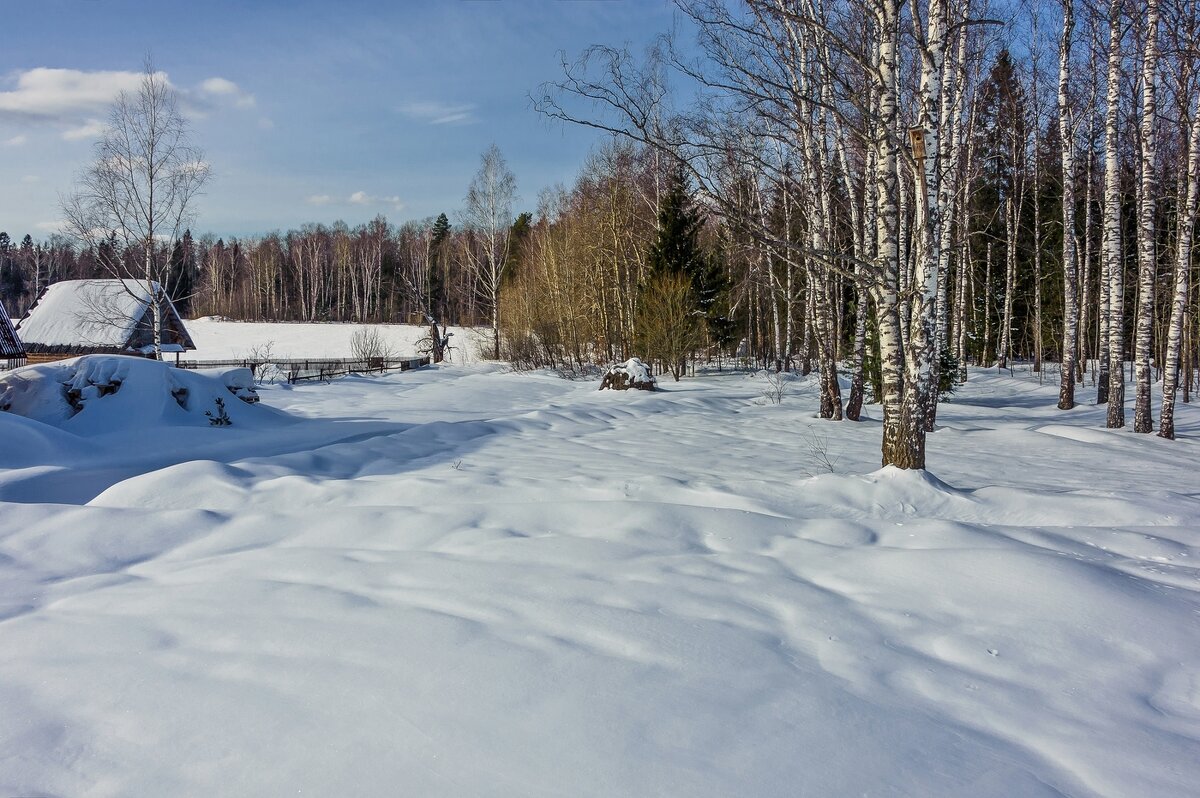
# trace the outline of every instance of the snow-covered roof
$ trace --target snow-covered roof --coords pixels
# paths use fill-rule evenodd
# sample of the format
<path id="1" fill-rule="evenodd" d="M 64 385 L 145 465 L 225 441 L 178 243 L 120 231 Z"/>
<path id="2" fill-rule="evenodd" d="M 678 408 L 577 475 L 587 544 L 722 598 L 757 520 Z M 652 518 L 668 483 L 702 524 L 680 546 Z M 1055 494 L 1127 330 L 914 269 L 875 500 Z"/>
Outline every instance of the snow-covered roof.
<path id="1" fill-rule="evenodd" d="M 130 279 L 62 280 L 49 286 L 17 326 L 22 339 L 31 347 L 76 347 L 119 350 L 128 347 L 150 304 L 151 291 L 160 292 L 157 283 Z M 163 295 L 163 311 L 172 317 L 169 322 L 182 332 L 185 347 L 194 348 L 169 298 Z"/>

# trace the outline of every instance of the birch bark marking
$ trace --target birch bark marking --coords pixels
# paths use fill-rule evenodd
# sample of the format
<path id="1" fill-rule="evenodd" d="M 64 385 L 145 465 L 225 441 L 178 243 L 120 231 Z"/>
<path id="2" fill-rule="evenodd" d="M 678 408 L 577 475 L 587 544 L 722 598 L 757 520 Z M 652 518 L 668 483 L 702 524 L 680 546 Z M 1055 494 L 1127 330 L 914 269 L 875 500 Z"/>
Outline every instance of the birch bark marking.
<path id="1" fill-rule="evenodd" d="M 1121 0 L 1110 0 L 1108 17 L 1109 33 L 1105 134 L 1104 222 L 1103 231 L 1105 264 L 1108 282 L 1108 399 L 1107 428 L 1120 428 L 1124 426 L 1124 331 L 1123 327 L 1124 305 L 1124 289 L 1121 236 L 1118 136 L 1121 66 Z"/>
<path id="2" fill-rule="evenodd" d="M 1150 433 L 1153 428 L 1151 405 L 1151 371 L 1150 366 L 1156 273 L 1155 218 L 1156 208 L 1155 193 L 1157 189 L 1156 168 L 1156 90 L 1158 53 L 1159 1 L 1147 0 L 1146 30 L 1142 64 L 1141 181 L 1139 196 L 1138 244 L 1139 286 L 1136 314 L 1136 356 L 1134 433 Z"/>
<path id="3" fill-rule="evenodd" d="M 1075 145 L 1074 122 L 1069 99 L 1071 49 L 1074 24 L 1073 0 L 1062 0 L 1063 12 L 1063 27 L 1059 50 L 1059 65 L 1058 110 L 1061 141 L 1062 187 L 1062 217 L 1063 231 L 1062 254 L 1064 277 L 1063 337 L 1058 410 L 1069 410 L 1075 406 L 1074 392 L 1079 313 L 1078 293 L 1079 289 L 1079 270 L 1077 236 L 1075 220 Z"/>

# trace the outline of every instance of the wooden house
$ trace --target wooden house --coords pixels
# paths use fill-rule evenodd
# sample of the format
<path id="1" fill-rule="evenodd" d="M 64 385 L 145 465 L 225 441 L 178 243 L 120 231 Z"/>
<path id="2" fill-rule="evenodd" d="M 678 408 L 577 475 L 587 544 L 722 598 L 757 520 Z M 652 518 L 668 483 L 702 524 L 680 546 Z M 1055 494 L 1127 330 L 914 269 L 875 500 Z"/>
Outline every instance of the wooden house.
<path id="1" fill-rule="evenodd" d="M 88 354 L 118 354 L 154 356 L 154 315 L 151 297 L 157 295 L 162 317 L 161 351 L 178 353 L 197 348 L 169 297 L 154 283 L 129 279 L 60 280 L 45 289 L 16 326 L 30 363 L 45 362 Z"/>
<path id="2" fill-rule="evenodd" d="M 26 364 L 26 353 L 22 343 L 4 307 L 0 303 L 0 368 L 13 368 Z"/>

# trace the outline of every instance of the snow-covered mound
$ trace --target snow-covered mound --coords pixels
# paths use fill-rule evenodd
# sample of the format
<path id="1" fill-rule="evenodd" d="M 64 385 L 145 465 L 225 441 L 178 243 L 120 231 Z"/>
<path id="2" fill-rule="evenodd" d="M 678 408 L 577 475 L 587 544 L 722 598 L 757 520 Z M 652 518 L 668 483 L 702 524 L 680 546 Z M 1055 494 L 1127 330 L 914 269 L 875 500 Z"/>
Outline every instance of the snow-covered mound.
<path id="1" fill-rule="evenodd" d="M 251 406 L 259 400 L 248 368 L 191 372 L 159 361 L 119 355 L 90 355 L 52 363 L 27 366 L 0 375 L 0 410 L 84 436 L 112 433 L 132 428 L 194 426 L 251 426 L 278 420 L 282 415 L 278 410 Z"/>
<path id="2" fill-rule="evenodd" d="M 602 380 L 601 389 L 627 390 L 631 388 L 640 390 L 653 391 L 656 387 L 656 379 L 651 375 L 649 366 L 637 358 L 631 358 L 624 362 L 610 365 Z"/>

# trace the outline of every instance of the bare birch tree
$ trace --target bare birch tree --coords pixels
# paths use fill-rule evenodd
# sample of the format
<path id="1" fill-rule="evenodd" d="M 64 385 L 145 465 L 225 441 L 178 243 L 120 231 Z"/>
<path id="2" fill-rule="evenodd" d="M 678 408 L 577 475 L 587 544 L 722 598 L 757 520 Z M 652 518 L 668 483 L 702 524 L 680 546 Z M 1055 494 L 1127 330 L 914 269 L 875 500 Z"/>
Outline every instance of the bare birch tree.
<path id="1" fill-rule="evenodd" d="M 493 337 L 493 356 L 500 359 L 499 295 L 508 253 L 510 227 L 513 221 L 512 207 L 516 197 L 516 182 L 498 147 L 493 144 L 483 153 L 480 168 L 469 186 L 464 213 L 465 226 L 475 231 L 481 238 L 483 255 L 479 268 L 479 277 L 482 290 L 489 304 Z"/>
<path id="2" fill-rule="evenodd" d="M 1079 276 L 1078 247 L 1075 217 L 1075 127 L 1070 98 L 1072 38 L 1074 29 L 1074 0 L 1062 0 L 1063 25 L 1059 48 L 1058 114 L 1061 144 L 1062 192 L 1062 223 L 1063 227 L 1062 256 L 1064 300 L 1063 305 L 1063 339 L 1058 408 L 1066 411 L 1075 407 L 1075 368 L 1079 319 Z"/>
<path id="3" fill-rule="evenodd" d="M 1155 214 L 1157 183 L 1157 96 L 1159 0 L 1147 0 L 1141 81 L 1142 86 L 1141 133 L 1140 139 L 1141 175 L 1138 200 L 1138 294 L 1135 315 L 1135 384 L 1134 433 L 1150 433 L 1153 427 L 1151 408 L 1151 377 L 1150 362 L 1157 263 Z"/>
<path id="4" fill-rule="evenodd" d="M 113 104 L 106 127 L 95 147 L 95 162 L 78 176 L 76 191 L 60 200 L 69 233 L 88 247 L 96 246 L 102 241 L 113 237 L 128 249 L 142 248 L 144 278 L 153 313 L 153 343 L 156 357 L 161 357 L 162 335 L 162 304 L 166 301 L 165 278 L 169 264 L 156 258 L 160 241 L 169 248 L 191 222 L 192 203 L 210 174 L 200 150 L 191 144 L 189 127 L 178 107 L 176 95 L 165 74 L 156 70 L 148 58 L 136 93 L 122 92 Z M 118 272 L 125 272 L 124 259 L 117 258 L 114 267 Z M 138 274 L 117 272 L 116 277 L 138 279 Z"/>
<path id="5" fill-rule="evenodd" d="M 1200 35 L 1180 42 L 1184 57 L 1180 65 L 1176 92 L 1179 98 L 1179 109 L 1186 148 L 1186 161 L 1180 182 L 1174 262 L 1174 273 L 1163 367 L 1163 393 L 1158 436 L 1169 439 L 1175 438 L 1174 412 L 1177 392 L 1180 386 L 1181 367 L 1187 360 L 1181 356 L 1185 347 L 1184 330 L 1186 323 L 1195 228 L 1200 214 L 1200 94 L 1198 90 L 1196 61 L 1189 57 L 1188 51 L 1195 52 L 1200 43 Z M 1187 30 L 1194 35 L 1199 32 L 1194 6 Z M 1187 362 L 1187 370 L 1183 372 L 1184 393 L 1191 377 L 1191 364 Z M 1195 98 L 1193 106 L 1188 104 L 1191 97 Z"/>
<path id="6" fill-rule="evenodd" d="M 1107 317 L 1108 351 L 1107 428 L 1124 427 L 1124 269 L 1122 257 L 1120 195 L 1119 131 L 1122 67 L 1122 0 L 1108 0 L 1108 17 L 1107 103 L 1105 119 L 1104 151 L 1105 155 L 1103 241 L 1105 267 L 1108 290 L 1108 310 Z"/>

